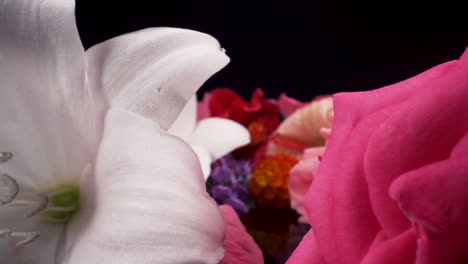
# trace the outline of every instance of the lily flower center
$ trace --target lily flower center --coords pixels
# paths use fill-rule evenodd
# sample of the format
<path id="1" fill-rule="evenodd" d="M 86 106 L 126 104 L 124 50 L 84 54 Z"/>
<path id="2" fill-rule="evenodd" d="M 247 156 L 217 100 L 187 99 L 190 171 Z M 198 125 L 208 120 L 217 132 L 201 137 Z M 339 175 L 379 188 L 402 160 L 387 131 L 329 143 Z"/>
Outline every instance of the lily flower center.
<path id="1" fill-rule="evenodd" d="M 39 217 L 44 220 L 59 223 L 67 223 L 79 209 L 80 205 L 80 194 L 79 187 L 73 184 L 60 184 L 47 189 L 46 191 L 22 191 L 16 180 L 11 175 L 0 173 L 0 210 L 8 208 L 10 216 L 17 218 L 31 218 Z M 0 225 L 0 238 L 7 237 L 14 239 L 18 239 L 16 245 L 18 247 L 28 244 L 38 238 L 40 234 L 37 232 L 22 232 L 2 229 Z M 13 158 L 13 154 L 9 152 L 0 152 L 0 164 L 4 163 Z"/>
<path id="2" fill-rule="evenodd" d="M 78 187 L 70 184 L 64 184 L 55 187 L 50 190 L 47 194 L 49 198 L 49 205 L 46 209 L 43 214 L 49 219 L 65 223 L 69 221 L 78 210 L 80 205 L 80 193 Z"/>

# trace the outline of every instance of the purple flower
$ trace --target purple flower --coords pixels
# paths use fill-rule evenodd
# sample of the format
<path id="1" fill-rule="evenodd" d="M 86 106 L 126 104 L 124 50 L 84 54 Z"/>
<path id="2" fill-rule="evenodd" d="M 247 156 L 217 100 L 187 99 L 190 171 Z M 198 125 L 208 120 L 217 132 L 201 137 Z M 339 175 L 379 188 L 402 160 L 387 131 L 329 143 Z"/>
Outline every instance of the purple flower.
<path id="1" fill-rule="evenodd" d="M 216 167 L 212 172 L 210 176 L 211 176 L 214 181 L 220 184 L 224 183 L 229 183 L 235 180 L 234 172 L 230 169 L 225 167 Z"/>
<path id="2" fill-rule="evenodd" d="M 212 171 L 207 181 L 207 189 L 211 196 L 216 200 L 218 204 L 229 204 L 235 209 L 238 214 L 247 214 L 250 209 L 255 207 L 247 186 L 251 176 L 252 164 L 249 160 L 237 160 L 229 154 L 212 163 Z"/>
<path id="3" fill-rule="evenodd" d="M 226 186 L 218 185 L 219 186 L 215 186 L 211 189 L 211 193 L 215 199 L 224 201 L 229 199 L 234 195 L 230 188 Z"/>
<path id="4" fill-rule="evenodd" d="M 221 185 L 216 185 L 218 186 L 214 186 L 211 190 L 211 195 L 221 204 L 228 204 L 232 206 L 239 214 L 247 214 L 249 210 L 249 208 L 243 201 L 238 198 L 236 193 L 229 187 Z"/>

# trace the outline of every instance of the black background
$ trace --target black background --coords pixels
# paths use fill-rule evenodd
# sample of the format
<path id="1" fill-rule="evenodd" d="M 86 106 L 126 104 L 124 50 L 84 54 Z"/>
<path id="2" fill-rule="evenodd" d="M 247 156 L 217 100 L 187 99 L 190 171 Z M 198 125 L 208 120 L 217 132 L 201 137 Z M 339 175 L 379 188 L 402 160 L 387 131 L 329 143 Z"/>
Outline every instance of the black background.
<path id="1" fill-rule="evenodd" d="M 375 89 L 410 77 L 440 63 L 458 58 L 468 45 L 468 10 L 460 4 L 440 2 L 431 5 L 428 1 L 410 6 L 406 4 L 398 5 L 394 2 L 387 4 L 380 2 L 371 4 L 354 1 L 343 3 L 328 1 L 306 1 L 302 2 L 286 1 L 254 1 L 250 2 L 232 1 L 205 2 L 201 1 L 131 1 L 109 3 L 85 0 L 77 0 L 77 18 L 79 31 L 85 48 L 115 36 L 148 27 L 166 26 L 187 28 L 209 33 L 219 40 L 231 58 L 231 63 L 202 87 L 202 92 L 221 86 L 233 88 L 245 97 L 250 97 L 251 92 L 257 87 L 262 87 L 268 97 L 275 97 L 283 92 L 302 100 L 308 100 L 319 94 L 330 94 L 338 92 Z"/>

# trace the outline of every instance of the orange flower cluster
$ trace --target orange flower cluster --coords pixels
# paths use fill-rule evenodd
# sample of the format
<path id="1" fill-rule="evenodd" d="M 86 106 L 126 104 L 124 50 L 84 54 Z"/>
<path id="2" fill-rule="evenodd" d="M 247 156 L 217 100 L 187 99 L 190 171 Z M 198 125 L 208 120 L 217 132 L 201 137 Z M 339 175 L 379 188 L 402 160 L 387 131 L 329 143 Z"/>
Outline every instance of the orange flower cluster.
<path id="1" fill-rule="evenodd" d="M 251 179 L 249 183 L 249 189 L 258 206 L 267 206 L 278 207 L 289 206 L 288 178 L 290 169 L 298 162 L 297 158 L 279 152 L 278 154 L 264 158 L 253 170 Z"/>

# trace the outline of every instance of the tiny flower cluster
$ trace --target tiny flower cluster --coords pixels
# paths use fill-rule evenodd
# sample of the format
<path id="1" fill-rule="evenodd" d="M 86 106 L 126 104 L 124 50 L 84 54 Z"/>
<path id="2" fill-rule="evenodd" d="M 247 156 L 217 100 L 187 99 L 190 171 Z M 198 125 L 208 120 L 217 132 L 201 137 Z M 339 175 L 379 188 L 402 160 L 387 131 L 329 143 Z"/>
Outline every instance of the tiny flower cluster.
<path id="1" fill-rule="evenodd" d="M 212 164 L 213 169 L 207 181 L 208 191 L 211 196 L 220 204 L 229 204 L 240 214 L 247 214 L 250 209 L 254 207 L 254 204 L 249 192 L 247 185 L 251 177 L 252 162 L 245 160 L 236 160 L 231 154 L 227 154 Z"/>
<path id="2" fill-rule="evenodd" d="M 315 167 L 304 169 L 301 161 L 311 158 L 309 153 L 314 149 L 320 149 L 314 159 L 319 163 L 319 157 L 325 148 L 326 134 L 330 129 L 333 117 L 333 105 L 332 98 L 328 96 L 319 97 L 309 102 L 300 102 L 283 94 L 277 99 L 266 98 L 261 88 L 255 90 L 250 101 L 246 101 L 239 95 L 229 88 L 217 88 L 204 95 L 202 101 L 198 103 L 198 120 L 214 117 L 219 117 L 233 120 L 246 128 L 250 136 L 250 143 L 213 162 L 211 166 L 211 174 L 207 181 L 207 189 L 211 196 L 220 204 L 229 204 L 241 215 L 246 215 L 253 207 L 278 208 L 285 208 L 290 207 L 298 212 L 301 216 L 299 222 L 308 223 L 302 205 L 303 196 L 310 185 L 316 170 Z"/>

